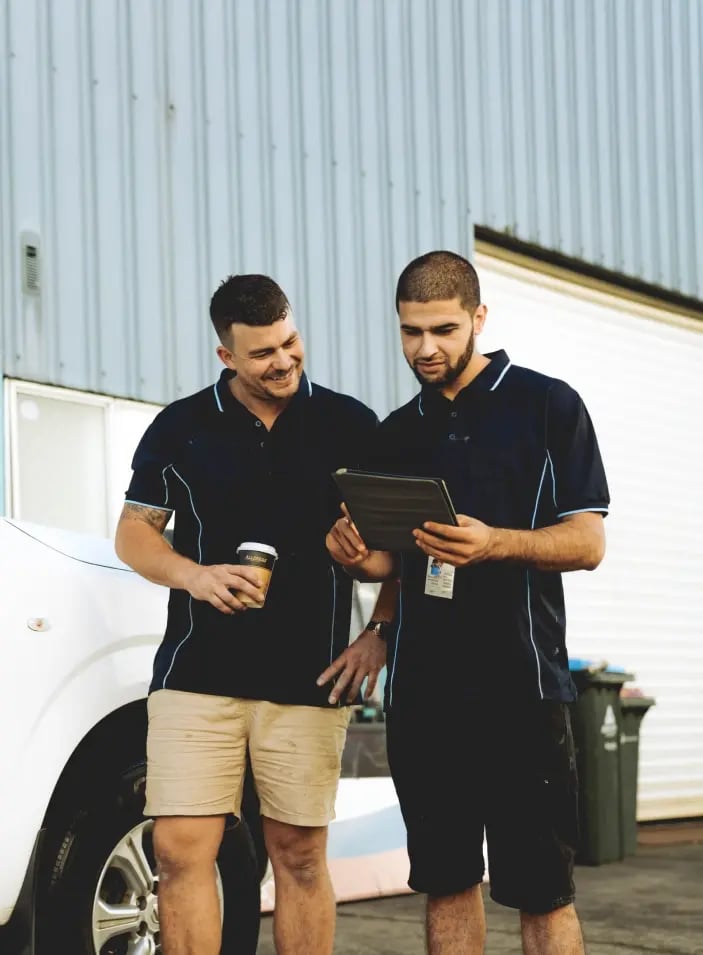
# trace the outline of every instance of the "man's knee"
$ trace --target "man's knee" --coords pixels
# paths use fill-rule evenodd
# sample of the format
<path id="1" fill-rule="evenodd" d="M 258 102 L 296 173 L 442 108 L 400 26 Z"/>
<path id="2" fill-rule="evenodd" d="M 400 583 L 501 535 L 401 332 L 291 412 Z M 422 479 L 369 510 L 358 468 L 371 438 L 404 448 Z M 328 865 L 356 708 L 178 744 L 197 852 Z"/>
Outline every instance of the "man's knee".
<path id="1" fill-rule="evenodd" d="M 544 911 L 529 911 L 522 909 L 520 911 L 520 916 L 523 923 L 530 925 L 546 925 L 553 923 L 577 919 L 576 910 L 573 901 L 569 900 L 562 901 L 558 900 Z"/>
<path id="2" fill-rule="evenodd" d="M 521 928 L 524 951 L 529 955 L 547 950 L 552 951 L 555 943 L 559 944 L 558 950 L 571 955 L 584 955 L 583 939 L 579 921 L 574 904 L 569 901 L 546 912 L 536 913 L 520 912 Z"/>
<path id="3" fill-rule="evenodd" d="M 283 871 L 302 884 L 314 884 L 322 873 L 326 872 L 327 827 L 300 827 L 265 818 L 264 825 L 266 844 L 274 872 Z"/>
<path id="4" fill-rule="evenodd" d="M 154 851 L 161 880 L 177 876 L 192 870 L 214 868 L 224 829 L 224 816 L 212 816 L 210 817 L 160 817 L 155 820 L 153 836 Z"/>

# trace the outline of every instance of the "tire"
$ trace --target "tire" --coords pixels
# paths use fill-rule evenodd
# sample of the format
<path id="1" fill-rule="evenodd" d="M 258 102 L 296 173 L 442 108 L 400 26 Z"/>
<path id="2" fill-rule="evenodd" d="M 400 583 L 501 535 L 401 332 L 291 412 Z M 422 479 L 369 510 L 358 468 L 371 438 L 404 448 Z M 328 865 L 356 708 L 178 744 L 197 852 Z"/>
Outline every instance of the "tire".
<path id="1" fill-rule="evenodd" d="M 155 868 L 151 835 L 152 823 L 143 817 L 145 768 L 144 760 L 108 770 L 95 768 L 93 779 L 73 792 L 82 808 L 64 806 L 52 813 L 44 845 L 37 906 L 38 939 L 37 955 L 51 955 L 58 950 L 76 955 L 154 955 L 161 952 L 158 930 L 157 892 L 152 878 Z M 255 845 L 246 822 L 226 829 L 217 862 L 218 884 L 223 910 L 223 951 L 230 955 L 254 955 L 257 946 L 260 917 L 260 873 L 267 863 L 257 858 Z"/>

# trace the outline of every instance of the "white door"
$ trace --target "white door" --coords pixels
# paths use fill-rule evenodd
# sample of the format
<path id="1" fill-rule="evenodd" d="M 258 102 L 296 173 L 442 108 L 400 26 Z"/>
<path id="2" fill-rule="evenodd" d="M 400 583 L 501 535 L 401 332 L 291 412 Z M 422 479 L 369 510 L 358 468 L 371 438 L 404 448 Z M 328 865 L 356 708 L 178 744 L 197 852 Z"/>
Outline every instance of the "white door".
<path id="1" fill-rule="evenodd" d="M 504 347 L 515 364 L 525 365 L 567 381 L 583 396 L 596 426 L 611 491 L 611 515 L 606 519 L 607 556 L 597 572 L 565 574 L 569 655 L 619 665 L 636 674 L 636 685 L 657 700 L 642 724 L 638 818 L 673 818 L 703 814 L 703 327 L 657 310 L 524 269 L 480 252 L 475 258 L 489 319 L 480 341 L 482 352 Z"/>

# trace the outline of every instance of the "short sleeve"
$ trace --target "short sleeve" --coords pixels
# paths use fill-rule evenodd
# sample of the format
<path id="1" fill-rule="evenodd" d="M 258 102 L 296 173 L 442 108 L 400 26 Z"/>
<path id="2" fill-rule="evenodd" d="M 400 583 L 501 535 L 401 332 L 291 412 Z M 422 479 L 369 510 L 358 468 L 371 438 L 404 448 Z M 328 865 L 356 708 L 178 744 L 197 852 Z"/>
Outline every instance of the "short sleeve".
<path id="1" fill-rule="evenodd" d="M 127 503 L 133 503 L 159 509 L 172 510 L 176 507 L 169 486 L 170 469 L 173 467 L 175 454 L 174 441 L 170 435 L 165 414 L 163 410 L 147 429 L 141 439 L 133 456 L 132 465 L 133 474 L 125 496 Z"/>
<path id="2" fill-rule="evenodd" d="M 598 512 L 607 515 L 610 501 L 608 486 L 594 427 L 585 405 L 577 392 L 563 382 L 557 380 L 550 389 L 547 400 L 546 437 L 557 517 L 561 518 L 577 512 Z"/>

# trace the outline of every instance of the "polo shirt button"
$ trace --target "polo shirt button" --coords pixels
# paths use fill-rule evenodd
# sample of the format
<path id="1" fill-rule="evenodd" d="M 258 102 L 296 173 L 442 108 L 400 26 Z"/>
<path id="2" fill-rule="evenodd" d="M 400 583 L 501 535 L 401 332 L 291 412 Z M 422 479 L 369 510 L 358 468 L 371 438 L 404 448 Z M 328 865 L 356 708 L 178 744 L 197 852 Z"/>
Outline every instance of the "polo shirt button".
<path id="1" fill-rule="evenodd" d="M 452 411 L 451 413 L 451 417 L 454 418 L 455 418 L 459 415 L 458 414 L 456 411 Z"/>
<path id="2" fill-rule="evenodd" d="M 262 426 L 262 422 L 259 420 L 257 420 L 256 423 L 256 427 L 260 427 Z"/>
<path id="3" fill-rule="evenodd" d="M 454 441 L 457 439 L 455 434 L 453 433 L 449 435 L 449 440 Z"/>
<path id="4" fill-rule="evenodd" d="M 263 441 L 261 442 L 260 443 L 260 447 L 263 448 L 265 447 L 265 442 Z"/>

